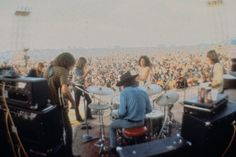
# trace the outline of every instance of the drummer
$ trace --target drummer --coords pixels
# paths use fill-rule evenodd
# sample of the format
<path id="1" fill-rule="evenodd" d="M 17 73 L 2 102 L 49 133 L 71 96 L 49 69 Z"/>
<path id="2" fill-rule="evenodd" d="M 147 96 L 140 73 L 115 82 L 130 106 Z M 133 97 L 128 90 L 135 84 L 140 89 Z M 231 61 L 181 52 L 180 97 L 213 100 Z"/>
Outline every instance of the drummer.
<path id="1" fill-rule="evenodd" d="M 152 65 L 148 57 L 146 56 L 141 56 L 139 59 L 138 63 L 139 67 L 138 66 L 139 76 L 137 78 L 138 82 L 139 80 L 139 85 L 142 86 L 146 85 L 147 84 L 152 82 Z"/>
<path id="2" fill-rule="evenodd" d="M 111 152 L 115 153 L 115 149 L 117 145 L 116 140 L 116 129 L 121 128 L 131 128 L 140 127 L 144 125 L 145 114 L 151 112 L 152 110 L 148 95 L 145 91 L 139 88 L 138 87 L 138 83 L 136 80 L 136 76 L 137 78 L 138 74 L 133 74 L 133 76 L 129 70 L 128 72 L 124 73 L 120 78 L 120 80 L 116 85 L 120 87 L 122 86 L 123 90 L 120 95 L 120 104 L 118 110 L 118 119 L 113 120 L 111 124 L 110 125 L 110 142 Z"/>

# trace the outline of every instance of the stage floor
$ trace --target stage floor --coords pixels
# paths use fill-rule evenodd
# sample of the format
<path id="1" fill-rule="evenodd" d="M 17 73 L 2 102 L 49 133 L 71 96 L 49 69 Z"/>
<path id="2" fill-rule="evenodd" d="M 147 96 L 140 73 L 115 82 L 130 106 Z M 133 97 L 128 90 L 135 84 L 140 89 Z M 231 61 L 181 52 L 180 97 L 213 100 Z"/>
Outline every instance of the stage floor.
<path id="1" fill-rule="evenodd" d="M 98 156 L 99 149 L 98 147 L 94 145 L 98 140 L 98 139 L 85 143 L 81 140 L 82 136 L 87 134 L 86 130 L 81 129 L 82 125 L 77 121 L 76 121 L 74 109 L 70 109 L 69 114 L 69 115 L 73 129 L 73 151 L 74 155 L 78 155 L 78 154 L 82 157 L 93 157 Z M 179 94 L 179 99 L 172 109 L 173 115 L 174 113 L 175 120 L 181 124 L 182 123 L 183 107 L 181 104 L 185 99 L 188 99 L 197 95 L 197 87 L 191 87 L 184 91 L 185 90 L 173 90 Z M 100 128 L 99 118 L 98 114 L 94 114 L 93 117 L 97 118 L 93 120 L 88 120 L 89 125 L 93 128 L 89 130 L 89 135 L 95 138 L 99 138 Z M 106 145 L 109 145 L 109 130 L 108 132 L 109 125 L 112 121 L 111 116 L 111 111 L 112 110 L 108 109 L 104 111 L 103 116 L 104 120 L 105 136 Z M 81 103 L 80 110 L 81 115 L 84 117 L 83 103 Z M 157 104 L 154 104 L 154 108 L 160 110 L 161 112 L 162 108 Z M 110 102 L 111 97 L 105 97 L 101 99 Z"/>

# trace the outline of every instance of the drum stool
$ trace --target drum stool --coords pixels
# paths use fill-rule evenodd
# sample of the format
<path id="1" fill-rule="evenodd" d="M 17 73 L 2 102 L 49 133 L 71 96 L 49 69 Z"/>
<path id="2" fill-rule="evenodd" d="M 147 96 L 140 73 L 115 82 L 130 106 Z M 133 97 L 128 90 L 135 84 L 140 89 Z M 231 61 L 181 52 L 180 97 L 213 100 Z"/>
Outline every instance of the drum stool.
<path id="1" fill-rule="evenodd" d="M 141 126 L 143 127 L 129 128 L 123 128 L 122 131 L 122 145 L 124 145 L 124 143 L 129 145 L 141 143 L 144 141 L 145 141 L 146 134 L 148 129 L 147 128 L 146 126 Z"/>

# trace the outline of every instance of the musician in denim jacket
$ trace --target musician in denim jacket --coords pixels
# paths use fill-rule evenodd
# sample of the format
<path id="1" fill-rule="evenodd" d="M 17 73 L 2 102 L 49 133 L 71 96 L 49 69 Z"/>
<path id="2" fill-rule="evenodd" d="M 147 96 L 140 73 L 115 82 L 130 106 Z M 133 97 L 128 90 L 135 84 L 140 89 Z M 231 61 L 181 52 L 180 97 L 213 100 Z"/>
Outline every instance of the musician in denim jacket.
<path id="1" fill-rule="evenodd" d="M 119 128 L 131 128 L 140 127 L 144 125 L 144 122 L 145 114 L 151 112 L 152 110 L 149 98 L 147 93 L 143 90 L 139 88 L 138 87 L 138 82 L 136 81 L 137 73 L 136 75 L 132 75 L 129 71 L 127 72 L 121 76 L 120 80 L 117 84 L 117 86 L 123 86 L 123 90 L 120 95 L 120 105 L 118 109 L 118 119 L 112 121 L 110 125 L 110 146 L 112 151 L 114 151 L 116 146 L 117 146 L 116 139 L 116 130 Z"/>

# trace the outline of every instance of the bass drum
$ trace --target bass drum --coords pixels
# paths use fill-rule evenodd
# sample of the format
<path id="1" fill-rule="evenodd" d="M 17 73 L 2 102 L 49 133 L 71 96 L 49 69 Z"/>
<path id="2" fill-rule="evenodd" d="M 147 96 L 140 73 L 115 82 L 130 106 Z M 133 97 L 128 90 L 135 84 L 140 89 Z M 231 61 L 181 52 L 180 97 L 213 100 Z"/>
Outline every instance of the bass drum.
<path id="1" fill-rule="evenodd" d="M 145 123 L 146 127 L 147 125 L 148 131 L 149 136 L 158 136 L 159 133 L 161 128 L 162 128 L 162 126 L 164 118 L 164 113 L 162 111 L 156 110 L 154 110 L 150 113 L 146 114 Z"/>

